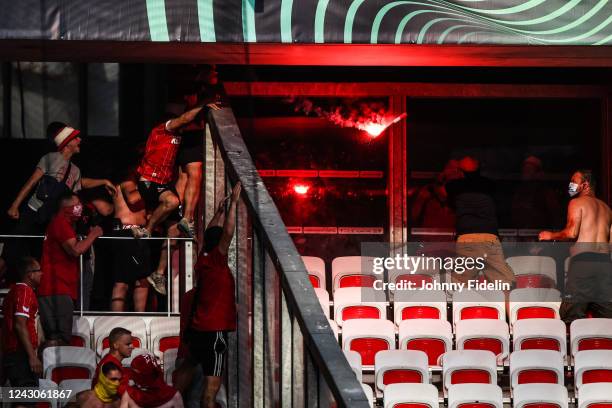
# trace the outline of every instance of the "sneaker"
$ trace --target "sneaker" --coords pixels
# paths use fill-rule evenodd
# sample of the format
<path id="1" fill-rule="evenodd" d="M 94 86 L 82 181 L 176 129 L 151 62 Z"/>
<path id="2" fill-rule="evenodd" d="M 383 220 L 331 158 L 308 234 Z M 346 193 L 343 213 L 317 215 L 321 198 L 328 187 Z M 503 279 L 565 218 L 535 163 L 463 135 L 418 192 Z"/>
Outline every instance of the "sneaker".
<path id="1" fill-rule="evenodd" d="M 186 218 L 182 218 L 177 225 L 178 229 L 183 233 L 190 238 L 194 239 L 196 234 L 195 229 L 195 222 L 193 221 L 189 222 Z"/>
<path id="2" fill-rule="evenodd" d="M 166 281 L 165 276 L 157 272 L 153 272 L 153 273 L 149 275 L 146 279 L 150 283 L 154 290 L 163 295 L 167 294 L 165 285 Z"/>
<path id="3" fill-rule="evenodd" d="M 134 227 L 132 228 L 131 228 L 133 236 L 136 238 L 149 238 L 151 235 L 149 231 L 146 228 L 142 227 Z"/>

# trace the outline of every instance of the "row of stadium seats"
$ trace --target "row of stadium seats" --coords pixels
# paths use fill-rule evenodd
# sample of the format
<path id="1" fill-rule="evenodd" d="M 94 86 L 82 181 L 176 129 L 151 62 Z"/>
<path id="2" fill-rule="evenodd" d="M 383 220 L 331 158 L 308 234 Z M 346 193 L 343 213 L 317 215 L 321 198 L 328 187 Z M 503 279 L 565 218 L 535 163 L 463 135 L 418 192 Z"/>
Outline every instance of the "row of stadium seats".
<path id="1" fill-rule="evenodd" d="M 463 320 L 458 323 L 455 336 L 453 336 L 450 325 L 447 321 L 432 319 L 414 319 L 401 322 L 398 328 L 390 321 L 382 319 L 353 319 L 345 322 L 341 332 L 332 320 L 330 323 L 338 338 L 341 333 L 341 344 L 344 350 L 353 350 L 358 352 L 366 369 L 372 369 L 375 364 L 375 355 L 382 350 L 419 350 L 425 353 L 430 367 L 439 369 L 441 355 L 452 350 L 454 342 L 456 350 L 486 350 L 492 352 L 496 359 L 498 367 L 504 365 L 510 355 L 511 345 L 513 351 L 530 350 L 550 350 L 558 353 L 564 363 L 575 364 L 576 357 L 579 352 L 591 350 L 612 350 L 612 319 L 580 319 L 573 322 L 570 327 L 570 348 L 568 357 L 565 325 L 561 320 L 547 319 L 529 319 L 516 321 L 515 330 L 511 340 L 506 323 L 500 320 L 486 319 Z"/>
<path id="2" fill-rule="evenodd" d="M 506 320 L 506 307 L 504 293 L 500 291 L 461 291 L 452 293 L 452 301 L 448 300 L 446 292 L 441 290 L 412 290 L 396 291 L 389 302 L 385 292 L 371 288 L 357 287 L 337 288 L 332 302 L 326 290 L 315 287 L 315 292 L 327 317 L 333 317 L 336 323 L 341 327 L 346 320 L 357 318 L 387 318 L 387 308 L 391 307 L 394 324 L 398 325 L 404 320 L 424 318 L 447 320 L 448 303 L 452 304 L 451 320 L 454 328 L 459 320 L 482 318 Z M 509 296 L 510 322 L 511 329 L 517 320 L 533 318 L 544 318 L 559 319 L 559 310 L 561 302 L 560 292 L 555 289 L 539 288 L 512 289 Z"/>
<path id="3" fill-rule="evenodd" d="M 438 407 L 439 391 L 431 382 L 431 377 L 427 364 L 427 358 L 422 351 L 408 350 L 389 350 L 379 352 L 376 356 L 374 383 L 377 398 L 383 398 L 384 406 L 396 407 L 400 404 L 424 404 L 430 407 Z M 513 352 L 510 358 L 510 384 L 511 396 L 515 407 L 523 406 L 528 402 L 552 408 L 567 407 L 569 401 L 568 392 L 565 386 L 565 373 L 561 355 L 551 350 L 525 350 Z M 445 353 L 441 358 L 442 366 L 441 386 L 444 398 L 448 398 L 448 407 L 453 406 L 453 400 L 471 395 L 482 397 L 487 394 L 470 394 L 472 390 L 485 390 L 479 386 L 485 384 L 496 387 L 495 406 L 502 406 L 502 390 L 498 385 L 497 369 L 494 356 L 489 352 L 481 350 L 456 350 Z M 580 406 L 588 406 L 585 402 L 612 403 L 612 350 L 589 350 L 579 352 L 576 357 L 576 365 L 574 375 L 574 397 L 580 401 Z M 346 356 L 359 381 L 363 383 L 360 355 L 353 351 L 345 351 Z M 468 394 L 453 395 L 457 385 L 462 385 Z M 537 389 L 541 392 L 528 392 Z"/>
<path id="4" fill-rule="evenodd" d="M 556 261 L 551 257 L 543 256 L 518 256 L 505 259 L 513 270 L 515 275 L 517 288 L 555 288 L 557 283 Z M 374 258 L 362 256 L 347 256 L 334 258 L 331 267 L 331 283 L 330 287 L 333 294 L 338 288 L 357 286 L 370 287 L 376 279 L 382 279 L 382 274 L 374 274 Z M 430 283 L 434 280 L 440 282 L 440 269 L 434 268 L 432 262 L 429 269 L 421 268 L 417 270 L 402 270 L 385 268 L 388 274 L 388 282 L 395 283 L 402 281 L 411 281 L 419 284 L 423 281 Z M 322 258 L 307 256 L 302 257 L 312 283 L 315 288 L 327 289 L 327 284 L 325 263 Z M 565 263 L 565 269 L 567 270 L 569 259 Z"/>
<path id="5" fill-rule="evenodd" d="M 151 317 L 129 316 L 102 316 L 96 317 L 85 316 L 74 318 L 71 345 L 77 347 L 92 348 L 96 353 L 98 358 L 102 357 L 109 346 L 108 341 L 108 334 L 116 327 L 122 327 L 132 332 L 133 344 L 136 349 L 148 350 L 163 360 L 163 354 L 169 349 L 179 348 L 179 340 L 180 323 L 178 317 Z"/>

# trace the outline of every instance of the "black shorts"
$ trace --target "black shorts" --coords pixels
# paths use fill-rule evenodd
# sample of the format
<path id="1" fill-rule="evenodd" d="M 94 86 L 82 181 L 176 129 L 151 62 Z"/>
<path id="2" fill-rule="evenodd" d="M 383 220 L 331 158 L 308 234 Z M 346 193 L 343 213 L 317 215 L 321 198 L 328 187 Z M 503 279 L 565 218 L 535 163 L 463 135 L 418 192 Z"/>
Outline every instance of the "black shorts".
<path id="1" fill-rule="evenodd" d="M 131 284 L 140 279 L 147 277 L 151 272 L 149 241 L 138 239 L 118 239 L 112 241 L 113 273 L 113 278 L 115 282 L 119 282 Z M 119 231 L 115 231 L 112 236 L 125 237 L 132 237 L 132 231 L 129 229 Z"/>
<path id="2" fill-rule="evenodd" d="M 139 180 L 138 183 L 138 189 L 145 204 L 147 211 L 152 211 L 156 209 L 159 205 L 159 199 L 160 195 L 166 191 L 170 191 L 178 197 L 178 194 L 174 186 L 169 184 L 161 184 L 149 181 Z"/>
<path id="3" fill-rule="evenodd" d="M 224 356 L 227 350 L 227 332 L 223 331 L 219 331 L 203 332 L 194 330 L 190 330 L 186 340 L 188 345 L 190 356 L 198 363 L 202 366 L 203 376 L 215 376 L 219 377 L 223 374 Z"/>
<path id="4" fill-rule="evenodd" d="M 195 131 L 184 132 L 181 139 L 181 144 L 177 154 L 176 163 L 181 166 L 194 162 L 204 162 L 204 130 L 197 130 Z"/>
<path id="5" fill-rule="evenodd" d="M 39 385 L 38 376 L 32 372 L 29 363 L 28 355 L 23 351 L 14 352 L 5 354 L 3 358 L 3 363 L 6 376 L 9 382 L 12 387 L 38 387 Z"/>

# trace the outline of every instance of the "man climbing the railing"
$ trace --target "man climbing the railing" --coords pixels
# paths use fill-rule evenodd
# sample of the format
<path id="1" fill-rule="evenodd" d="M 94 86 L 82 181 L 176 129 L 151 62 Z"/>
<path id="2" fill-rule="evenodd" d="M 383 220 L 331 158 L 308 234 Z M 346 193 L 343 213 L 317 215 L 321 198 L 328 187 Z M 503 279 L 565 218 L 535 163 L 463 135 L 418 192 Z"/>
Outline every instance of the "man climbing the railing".
<path id="1" fill-rule="evenodd" d="M 235 230 L 236 210 L 242 186 L 239 181 L 234 187 L 230 199 L 229 207 L 225 213 L 225 201 L 220 203 L 217 211 L 204 233 L 204 247 L 194 268 L 198 281 L 193 297 L 189 320 L 183 334 L 190 358 L 194 363 L 202 366 L 204 377 L 204 385 L 201 396 L 201 407 L 216 408 L 215 399 L 221 385 L 224 361 L 224 356 L 227 350 L 227 332 L 236 330 L 235 282 L 228 265 L 228 251 Z"/>

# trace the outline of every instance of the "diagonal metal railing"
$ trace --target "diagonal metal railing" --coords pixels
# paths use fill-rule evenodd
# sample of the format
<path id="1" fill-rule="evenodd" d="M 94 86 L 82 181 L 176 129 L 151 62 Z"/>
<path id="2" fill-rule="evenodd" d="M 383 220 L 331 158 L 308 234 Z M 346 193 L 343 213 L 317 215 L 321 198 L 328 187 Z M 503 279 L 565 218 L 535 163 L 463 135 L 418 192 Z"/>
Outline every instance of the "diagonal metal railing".
<path id="1" fill-rule="evenodd" d="M 371 406 L 362 387 L 349 365 L 311 284 L 304 264 L 256 168 L 243 139 L 231 107 L 209 112 L 210 132 L 206 135 L 205 192 L 208 214 L 236 181 L 240 181 L 244 187 L 238 213 L 236 238 L 230 251 L 230 263 L 235 274 L 238 314 L 238 329 L 230 335 L 227 388 L 228 407 L 345 407 L 358 408 Z"/>

